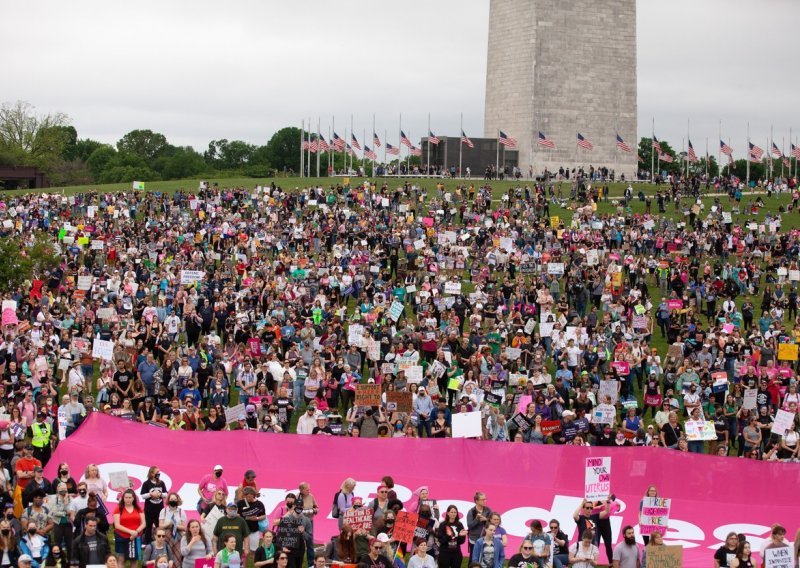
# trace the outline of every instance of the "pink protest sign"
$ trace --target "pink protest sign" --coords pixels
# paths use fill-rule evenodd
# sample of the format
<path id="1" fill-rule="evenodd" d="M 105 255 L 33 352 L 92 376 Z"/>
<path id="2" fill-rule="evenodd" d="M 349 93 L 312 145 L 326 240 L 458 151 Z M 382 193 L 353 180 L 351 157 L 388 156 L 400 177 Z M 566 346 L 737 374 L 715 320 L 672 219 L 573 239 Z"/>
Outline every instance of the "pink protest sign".
<path id="1" fill-rule="evenodd" d="M 630 373 L 630 366 L 629 362 L 625 361 L 613 361 L 611 364 L 612 368 L 615 369 L 620 376 L 627 375 Z"/>
<path id="2" fill-rule="evenodd" d="M 797 491 L 778 491 L 774 488 L 797 486 L 798 464 L 764 462 L 686 453 L 651 447 L 584 447 L 564 445 L 532 445 L 459 439 L 369 439 L 290 435 L 272 435 L 253 432 L 172 431 L 92 413 L 74 434 L 59 444 L 46 469 L 44 477 L 53 478 L 59 462 L 67 462 L 73 471 L 83 471 L 89 463 L 96 463 L 105 480 L 111 472 L 126 471 L 137 495 L 151 465 L 157 465 L 169 491 L 176 491 L 186 503 L 197 502 L 197 483 L 217 464 L 222 464 L 228 484 L 236 485 L 248 468 L 258 472 L 260 497 L 270 518 L 287 494 L 302 481 L 308 482 L 322 509 L 314 522 L 314 539 L 324 543 L 338 533 L 338 520 L 330 517 L 332 498 L 344 479 L 351 476 L 357 481 L 356 496 L 373 499 L 384 475 L 392 474 L 398 499 L 409 504 L 413 489 L 425 485 L 443 513 L 453 503 L 464 516 L 472 505 L 475 491 L 485 492 L 488 506 L 501 514 L 511 550 L 518 547 L 531 519 L 558 519 L 571 542 L 578 536 L 572 514 L 584 498 L 586 459 L 612 457 L 616 474 L 613 489 L 621 509 L 611 515 L 613 543 L 621 542 L 620 529 L 629 523 L 639 529 L 639 503 L 651 483 L 671 501 L 665 544 L 684 544 L 684 567 L 707 567 L 732 525 L 751 540 L 769 538 L 770 526 L 776 522 L 795 530 L 800 497 Z M 353 455 L 378 458 L 389 452 L 396 457 L 389 465 L 382 459 L 352 460 Z M 112 511 L 118 492 L 109 491 L 108 504 Z M 191 518 L 197 515 L 185 509 Z"/>

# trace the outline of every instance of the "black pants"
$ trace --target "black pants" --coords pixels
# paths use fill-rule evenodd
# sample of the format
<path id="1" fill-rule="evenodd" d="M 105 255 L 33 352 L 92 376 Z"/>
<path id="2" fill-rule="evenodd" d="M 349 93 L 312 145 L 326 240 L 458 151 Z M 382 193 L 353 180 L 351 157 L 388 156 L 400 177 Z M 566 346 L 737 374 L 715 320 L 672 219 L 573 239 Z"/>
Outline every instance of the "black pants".
<path id="1" fill-rule="evenodd" d="M 55 524 L 53 530 L 53 537 L 52 546 L 59 546 L 62 552 L 62 556 L 68 556 L 72 547 L 73 535 L 73 528 L 71 523 L 63 523 Z"/>
<path id="2" fill-rule="evenodd" d="M 145 545 L 150 544 L 153 540 L 154 529 L 158 528 L 160 511 L 164 507 L 147 502 L 144 509 L 146 526 L 142 535 L 142 544 Z"/>
<path id="3" fill-rule="evenodd" d="M 612 545 L 612 533 L 611 524 L 609 519 L 600 519 L 597 523 L 596 532 L 594 538 L 594 543 L 599 549 L 600 543 L 600 539 L 602 538 L 604 544 L 607 557 L 610 563 L 613 556 Z"/>
<path id="4" fill-rule="evenodd" d="M 448 553 L 440 552 L 439 556 L 437 560 L 438 568 L 461 568 L 463 556 L 460 552 L 456 553 Z"/>
<path id="5" fill-rule="evenodd" d="M 303 560 L 305 556 L 305 544 L 303 543 L 302 549 L 291 551 L 288 555 L 288 561 L 287 568 L 303 568 Z"/>
<path id="6" fill-rule="evenodd" d="M 33 452 L 33 456 L 41 462 L 43 467 L 46 465 L 50 458 L 51 454 L 51 448 L 49 443 L 41 448 L 37 447 L 34 447 Z"/>

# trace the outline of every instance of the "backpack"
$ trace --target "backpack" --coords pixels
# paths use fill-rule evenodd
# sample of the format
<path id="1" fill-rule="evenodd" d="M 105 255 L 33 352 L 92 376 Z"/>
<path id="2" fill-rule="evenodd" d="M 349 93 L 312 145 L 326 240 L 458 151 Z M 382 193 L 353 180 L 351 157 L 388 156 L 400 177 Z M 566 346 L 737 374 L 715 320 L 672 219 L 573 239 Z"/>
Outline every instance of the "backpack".
<path id="1" fill-rule="evenodd" d="M 336 492 L 334 496 L 332 510 L 331 514 L 333 518 L 339 518 L 340 516 L 340 511 L 338 505 L 338 498 L 341 494 L 341 490 L 340 490 Z"/>

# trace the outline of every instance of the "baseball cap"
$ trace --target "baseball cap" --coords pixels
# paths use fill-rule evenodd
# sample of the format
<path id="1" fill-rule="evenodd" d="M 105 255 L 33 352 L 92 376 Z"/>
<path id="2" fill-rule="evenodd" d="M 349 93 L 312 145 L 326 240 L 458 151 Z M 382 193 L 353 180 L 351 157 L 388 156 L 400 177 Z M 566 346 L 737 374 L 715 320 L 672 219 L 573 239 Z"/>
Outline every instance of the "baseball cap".
<path id="1" fill-rule="evenodd" d="M 34 562 L 31 556 L 27 554 L 23 554 L 18 557 L 18 562 L 23 562 L 30 563 Z"/>
<path id="2" fill-rule="evenodd" d="M 229 502 L 226 507 L 226 509 L 238 509 L 238 507 L 236 503 L 234 502 Z"/>
<path id="3" fill-rule="evenodd" d="M 219 465 L 215 465 L 213 469 L 215 470 L 213 471 L 218 471 L 216 470 L 222 471 L 224 469 L 223 466 L 218 464 Z"/>
<path id="4" fill-rule="evenodd" d="M 382 543 L 386 543 L 390 540 L 387 534 L 385 533 L 379 533 L 376 538 L 377 541 Z"/>

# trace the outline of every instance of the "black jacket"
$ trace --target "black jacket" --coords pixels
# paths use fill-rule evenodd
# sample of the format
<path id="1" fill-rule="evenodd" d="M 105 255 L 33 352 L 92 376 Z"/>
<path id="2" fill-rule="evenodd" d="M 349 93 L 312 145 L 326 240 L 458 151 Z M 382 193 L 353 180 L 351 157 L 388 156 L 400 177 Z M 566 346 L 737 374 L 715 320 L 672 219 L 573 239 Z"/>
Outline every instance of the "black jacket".
<path id="1" fill-rule="evenodd" d="M 89 548 L 85 538 L 85 534 L 83 533 L 73 541 L 72 546 L 71 558 L 76 559 L 80 562 L 80 567 L 84 568 L 87 566 L 89 558 Z M 110 551 L 106 534 L 98 530 L 97 535 L 98 548 L 97 553 L 98 557 L 102 562 L 110 553 Z"/>

